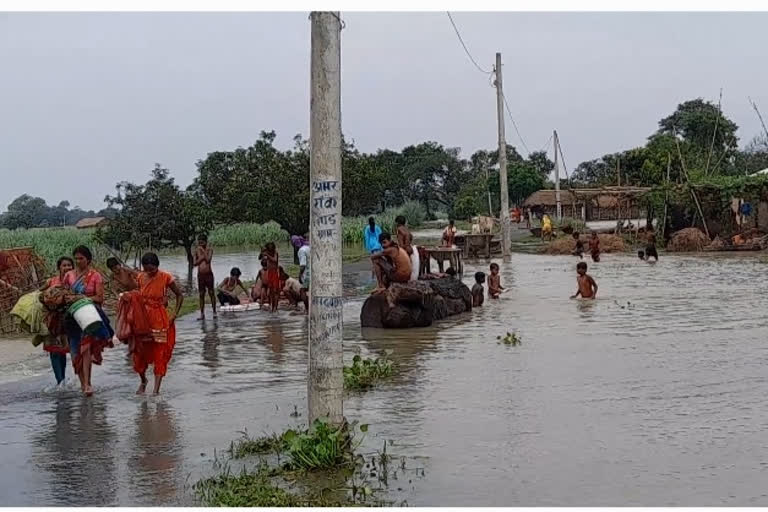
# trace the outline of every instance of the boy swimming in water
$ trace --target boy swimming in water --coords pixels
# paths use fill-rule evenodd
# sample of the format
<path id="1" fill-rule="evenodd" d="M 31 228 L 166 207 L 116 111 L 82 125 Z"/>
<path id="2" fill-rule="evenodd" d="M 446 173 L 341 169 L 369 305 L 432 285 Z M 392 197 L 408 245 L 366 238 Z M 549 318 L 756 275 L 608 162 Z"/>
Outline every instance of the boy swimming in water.
<path id="1" fill-rule="evenodd" d="M 586 273 L 587 269 L 587 262 L 579 262 L 577 265 L 577 284 L 578 286 L 576 294 L 575 294 L 569 298 L 573 299 L 580 296 L 586 299 L 595 299 L 598 288 L 596 281 L 591 276 Z"/>
<path id="2" fill-rule="evenodd" d="M 498 299 L 504 288 L 501 284 L 500 280 L 499 267 L 497 263 L 491 263 L 490 268 L 490 275 L 488 278 L 488 292 L 489 298 L 494 299 Z"/>
<path id="3" fill-rule="evenodd" d="M 484 291 L 483 284 L 486 278 L 485 273 L 481 272 L 477 272 L 475 275 L 475 279 L 476 283 L 473 286 L 471 291 L 472 295 L 472 306 L 477 307 L 482 306 L 484 301 Z"/>

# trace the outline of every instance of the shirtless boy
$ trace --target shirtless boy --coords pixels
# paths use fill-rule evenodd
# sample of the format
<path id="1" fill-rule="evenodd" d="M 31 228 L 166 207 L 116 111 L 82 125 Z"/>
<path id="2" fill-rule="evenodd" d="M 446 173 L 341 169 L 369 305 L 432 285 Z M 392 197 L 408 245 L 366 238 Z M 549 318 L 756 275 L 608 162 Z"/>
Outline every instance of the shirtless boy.
<path id="1" fill-rule="evenodd" d="M 485 281 L 486 277 L 484 272 L 475 272 L 475 280 L 476 282 L 473 286 L 471 291 L 472 297 L 472 306 L 477 307 L 482 306 L 484 301 L 484 291 L 483 284 Z"/>
<path id="2" fill-rule="evenodd" d="M 240 279 L 241 273 L 240 269 L 236 267 L 233 267 L 230 272 L 230 276 L 220 283 L 217 296 L 220 302 L 221 306 L 230 305 L 239 305 L 241 302 L 237 294 L 236 290 L 238 286 L 248 296 L 248 292 Z"/>
<path id="3" fill-rule="evenodd" d="M 598 286 L 595 280 L 591 276 L 586 273 L 587 269 L 587 262 L 579 262 L 577 265 L 577 282 L 578 288 L 576 294 L 575 294 L 569 298 L 573 299 L 580 296 L 585 299 L 595 299 L 598 290 Z"/>
<path id="4" fill-rule="evenodd" d="M 583 259 L 584 247 L 584 242 L 581 240 L 579 232 L 574 232 L 573 237 L 576 242 L 575 248 L 572 254 L 579 257 L 581 259 Z"/>
<path id="5" fill-rule="evenodd" d="M 198 246 L 195 251 L 193 265 L 198 269 L 197 273 L 200 308 L 200 315 L 199 320 L 205 320 L 205 315 L 204 311 L 206 290 L 208 292 L 212 306 L 214 319 L 217 315 L 216 308 L 215 283 L 211 265 L 213 252 L 212 248 L 208 244 L 207 236 L 201 234 L 198 238 Z"/>
<path id="6" fill-rule="evenodd" d="M 112 273 L 112 277 L 116 284 L 116 290 L 118 294 L 136 289 L 137 285 L 136 278 L 138 274 L 138 271 L 129 268 L 122 264 L 115 257 L 109 257 L 106 262 L 107 266 Z"/>
<path id="7" fill-rule="evenodd" d="M 491 263 L 490 268 L 490 274 L 488 277 L 488 292 L 489 298 L 494 299 L 498 299 L 504 288 L 501 284 L 500 280 L 499 267 L 497 263 Z"/>
<path id="8" fill-rule="evenodd" d="M 593 262 L 600 262 L 600 245 L 599 247 L 600 242 L 598 236 L 596 232 L 592 231 L 591 237 L 589 241 L 589 246 L 590 252 Z"/>
<path id="9" fill-rule="evenodd" d="M 379 236 L 379 240 L 382 247 L 382 251 L 371 255 L 371 259 L 376 277 L 377 281 L 377 288 L 372 293 L 382 293 L 388 288 L 391 283 L 404 283 L 409 281 L 411 276 L 411 260 L 405 249 L 393 242 L 389 233 L 385 232 Z"/>

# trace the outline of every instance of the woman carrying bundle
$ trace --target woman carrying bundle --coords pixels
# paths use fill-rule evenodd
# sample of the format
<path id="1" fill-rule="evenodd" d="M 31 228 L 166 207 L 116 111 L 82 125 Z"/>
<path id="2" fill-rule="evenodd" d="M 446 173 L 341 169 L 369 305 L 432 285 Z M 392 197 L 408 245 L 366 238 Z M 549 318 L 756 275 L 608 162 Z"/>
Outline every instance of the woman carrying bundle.
<path id="1" fill-rule="evenodd" d="M 107 317 L 102 308 L 104 301 L 104 288 L 103 279 L 100 273 L 92 267 L 93 256 L 88 247 L 79 246 L 73 250 L 75 268 L 65 275 L 62 284 L 76 294 L 89 300 L 98 312 L 101 322 L 94 331 L 85 333 L 71 315 L 67 315 L 66 327 L 73 365 L 81 383 L 81 390 L 89 397 L 93 392 L 91 378 L 92 364 L 100 365 L 102 361 L 102 352 L 104 348 L 113 346 L 111 340 L 114 334 Z"/>
<path id="2" fill-rule="evenodd" d="M 176 332 L 174 323 L 182 305 L 184 297 L 172 275 L 159 269 L 159 259 L 156 253 L 145 253 L 141 260 L 143 272 L 138 275 L 137 281 L 142 301 L 151 332 L 150 336 L 136 336 L 133 354 L 133 366 L 141 381 L 136 394 L 143 394 L 146 390 L 147 383 L 146 372 L 151 363 L 154 367 L 154 394 L 159 394 L 162 381 L 167 369 L 175 344 Z M 167 309 L 167 289 L 175 295 L 175 308 L 173 313 L 169 315 Z"/>

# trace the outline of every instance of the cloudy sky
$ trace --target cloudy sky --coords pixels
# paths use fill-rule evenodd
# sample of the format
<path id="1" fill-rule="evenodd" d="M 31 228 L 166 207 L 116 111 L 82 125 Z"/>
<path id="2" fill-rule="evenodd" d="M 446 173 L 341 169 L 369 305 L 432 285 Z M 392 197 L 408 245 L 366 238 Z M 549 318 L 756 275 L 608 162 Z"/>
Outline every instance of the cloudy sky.
<path id="1" fill-rule="evenodd" d="M 144 181 L 155 162 L 163 163 L 184 186 L 194 178 L 196 161 L 210 152 L 250 145 L 262 130 L 275 129 L 280 147 L 288 147 L 295 133 L 309 134 L 309 22 L 307 13 L 175 14 L 65 14 L 0 14 L 0 210 L 21 193 L 39 195 L 53 205 L 65 199 L 84 208 L 99 208 L 118 180 Z M 491 69 L 496 50 L 503 53 L 505 92 L 524 140 L 532 151 L 546 145 L 552 131 L 557 128 L 569 170 L 581 161 L 642 144 L 659 120 L 683 101 L 700 96 L 716 101 L 720 87 L 724 88 L 723 111 L 739 125 L 742 145 L 759 132 L 759 123 L 747 100 L 749 95 L 768 113 L 768 70 L 765 65 L 768 14 L 614 13 L 456 13 L 452 14 L 468 46 L 483 68 Z M 428 140 L 462 148 L 464 154 L 496 145 L 495 93 L 487 78 L 468 61 L 445 13 L 342 13 L 347 26 L 342 33 L 342 130 L 363 151 L 397 147 Z M 513 146 L 522 147 L 509 122 L 506 137 Z"/>

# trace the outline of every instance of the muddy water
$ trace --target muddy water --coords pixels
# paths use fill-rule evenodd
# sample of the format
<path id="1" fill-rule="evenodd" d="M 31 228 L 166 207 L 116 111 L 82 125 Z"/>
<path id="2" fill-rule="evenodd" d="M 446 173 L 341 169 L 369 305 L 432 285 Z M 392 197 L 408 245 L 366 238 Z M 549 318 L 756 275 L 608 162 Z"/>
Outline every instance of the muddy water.
<path id="1" fill-rule="evenodd" d="M 359 299 L 345 306 L 345 358 L 391 348 L 400 373 L 377 389 L 345 399 L 345 416 L 371 424 L 363 449 L 373 451 L 392 439 L 390 453 L 409 456 L 409 465 L 423 468 L 425 476 L 390 481 L 392 496 L 416 505 L 767 505 L 767 393 L 768 333 L 762 314 L 768 307 L 766 267 L 756 256 L 668 257 L 651 266 L 629 256 L 608 255 L 589 270 L 601 286 L 597 302 L 568 301 L 575 288 L 573 258 L 516 254 L 501 272 L 509 292 L 475 312 L 450 319 L 433 328 L 405 331 L 362 330 L 358 327 Z M 162 398 L 136 398 L 132 393 L 137 382 L 120 350 L 107 352 L 105 365 L 96 371 L 97 395 L 87 401 L 73 391 L 51 391 L 47 374 L 0 386 L 0 453 L 4 466 L 0 495 L 8 505 L 151 505 L 195 503 L 187 486 L 212 470 L 214 450 L 223 451 L 244 427 L 254 434 L 281 430 L 304 420 L 290 416 L 296 406 L 305 414 L 306 329 L 304 316 L 282 311 L 276 316 L 252 312 L 200 325 L 190 317 L 180 320 L 177 347 Z M 524 342 L 517 347 L 497 345 L 496 337 L 515 330 Z"/>

